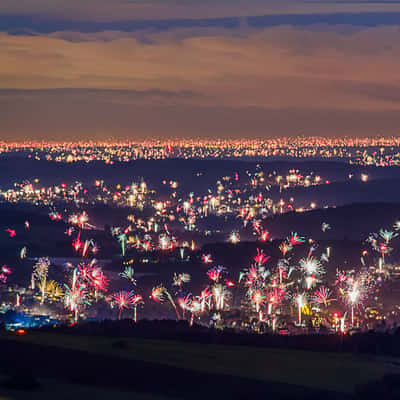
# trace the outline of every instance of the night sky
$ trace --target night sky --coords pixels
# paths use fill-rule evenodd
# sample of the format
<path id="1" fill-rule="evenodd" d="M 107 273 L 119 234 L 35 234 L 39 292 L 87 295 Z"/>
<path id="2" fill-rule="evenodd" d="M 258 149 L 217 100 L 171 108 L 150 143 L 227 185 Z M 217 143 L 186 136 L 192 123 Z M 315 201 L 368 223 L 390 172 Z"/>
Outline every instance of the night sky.
<path id="1" fill-rule="evenodd" d="M 304 134 L 327 136 L 397 134 L 400 130 L 400 1 L 372 1 L 192 0 L 0 0 L 0 137 L 6 139 L 83 139 L 163 137 L 266 137 Z"/>

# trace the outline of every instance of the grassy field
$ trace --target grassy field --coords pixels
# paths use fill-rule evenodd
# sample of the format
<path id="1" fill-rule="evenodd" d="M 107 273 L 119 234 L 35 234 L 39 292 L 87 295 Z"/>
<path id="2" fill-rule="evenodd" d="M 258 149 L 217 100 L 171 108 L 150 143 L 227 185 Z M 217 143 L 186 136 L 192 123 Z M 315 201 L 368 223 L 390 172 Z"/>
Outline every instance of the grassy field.
<path id="1" fill-rule="evenodd" d="M 40 380 L 41 386 L 37 391 L 29 391 L 29 392 L 13 390 L 7 390 L 0 388 L 0 400 L 55 400 L 53 399 L 62 400 L 80 399 L 113 400 L 164 400 L 167 398 L 150 394 L 126 392 L 113 390 L 106 390 L 103 388 L 98 389 L 92 386 L 86 386 L 74 384 L 68 384 L 57 381 L 47 380 Z M 174 400 L 170 396 L 167 400 Z"/>
<path id="2" fill-rule="evenodd" d="M 24 337 L 7 336 L 14 340 L 83 351 L 93 353 L 153 362 L 192 370 L 287 384 L 295 384 L 307 387 L 331 390 L 336 392 L 351 393 L 357 384 L 361 384 L 381 378 L 385 373 L 395 373 L 400 371 L 393 367 L 388 366 L 382 358 L 356 356 L 344 353 L 324 353 L 254 347 L 215 345 L 129 338 L 120 340 L 101 337 L 89 337 L 30 332 Z"/>

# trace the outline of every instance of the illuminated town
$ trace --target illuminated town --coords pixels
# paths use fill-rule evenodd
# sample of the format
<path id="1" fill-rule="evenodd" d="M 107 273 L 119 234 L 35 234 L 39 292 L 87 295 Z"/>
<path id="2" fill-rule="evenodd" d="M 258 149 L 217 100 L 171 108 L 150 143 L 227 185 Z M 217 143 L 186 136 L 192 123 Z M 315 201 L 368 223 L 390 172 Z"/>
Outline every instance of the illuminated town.
<path id="1" fill-rule="evenodd" d="M 316 160 L 320 158 L 343 159 L 360 170 L 341 178 L 344 183 L 369 184 L 369 175 L 362 167 L 382 168 L 396 165 L 398 142 L 395 138 L 326 140 L 319 138 L 300 138 L 295 141 L 280 139 L 273 141 L 181 141 L 130 143 L 2 144 L 2 157 L 18 157 L 35 164 L 104 162 L 104 169 L 144 158 L 150 162 L 173 162 L 181 157 L 188 164 L 197 159 L 222 161 L 244 157 L 254 167 L 244 170 L 240 163 L 225 176 L 207 177 L 201 167 L 194 172 L 190 182 L 180 181 L 175 173 L 131 182 L 109 182 L 100 175 L 91 182 L 83 182 L 66 176 L 64 181 L 43 185 L 40 178 L 27 178 L 1 188 L 0 197 L 3 207 L 27 207 L 53 224 L 40 233 L 46 244 L 31 249 L 30 237 L 35 234 L 35 225 L 28 217 L 23 221 L 11 221 L 3 230 L 3 241 L 7 240 L 12 248 L 18 243 L 14 256 L 2 261 L 2 312 L 15 311 L 17 316 L 6 323 L 7 328 L 13 330 L 30 327 L 57 324 L 76 324 L 89 319 L 134 319 L 175 318 L 193 324 L 261 333 L 296 334 L 324 330 L 328 333 L 345 333 L 397 326 L 400 310 L 389 294 L 397 284 L 400 269 L 396 252 L 400 223 L 394 219 L 390 226 L 379 226 L 353 244 L 355 254 L 343 254 L 343 241 L 333 235 L 336 220 L 320 220 L 318 238 L 307 236 L 286 223 L 287 230 L 276 232 L 270 226 L 272 221 L 286 214 L 304 214 L 337 208 L 335 201 L 321 196 L 319 187 L 338 183 L 304 163 L 303 170 L 290 166 L 298 158 Z M 218 243 L 229 253 L 241 248 L 243 242 L 246 247 L 241 252 L 248 258 L 238 263 L 221 254 Z M 276 169 L 267 164 L 277 156 L 287 160 Z M 54 236 L 61 235 L 59 255 L 55 250 Z M 304 194 L 312 190 L 316 197 L 306 202 Z"/>
<path id="2" fill-rule="evenodd" d="M 389 166 L 399 165 L 400 153 L 400 139 L 396 137 L 344 138 L 306 137 L 278 137 L 271 139 L 234 140 L 178 139 L 138 141 L 100 142 L 59 142 L 18 142 L 14 143 L 6 142 L 0 143 L 0 154 L 4 154 L 17 152 L 34 159 L 68 163 L 102 161 L 108 164 L 116 162 L 129 162 L 133 160 L 143 159 L 152 160 L 157 159 L 176 158 L 189 159 L 193 158 L 204 159 L 222 158 L 231 159 L 247 157 L 274 158 L 284 157 L 303 158 L 315 158 L 339 160 L 345 160 L 351 163 L 362 165 Z"/>

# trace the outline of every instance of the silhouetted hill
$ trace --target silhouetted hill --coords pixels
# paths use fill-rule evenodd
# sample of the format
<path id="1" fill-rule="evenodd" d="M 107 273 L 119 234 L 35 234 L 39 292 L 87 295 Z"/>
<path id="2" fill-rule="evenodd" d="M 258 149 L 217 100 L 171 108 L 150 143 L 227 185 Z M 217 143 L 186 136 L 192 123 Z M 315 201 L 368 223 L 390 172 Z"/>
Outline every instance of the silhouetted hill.
<path id="1" fill-rule="evenodd" d="M 162 179 L 171 179 L 178 180 L 180 184 L 196 188 L 198 184 L 211 184 L 223 176 L 228 175 L 232 176 L 236 172 L 240 174 L 249 171 L 255 171 L 256 167 L 264 171 L 271 172 L 275 171 L 279 174 L 286 174 L 291 169 L 299 169 L 305 175 L 313 172 L 331 181 L 342 181 L 347 180 L 349 174 L 354 174 L 354 179 L 359 179 L 361 173 L 367 173 L 371 180 L 378 179 L 386 179 L 399 177 L 400 171 L 399 167 L 391 167 L 385 168 L 356 166 L 343 162 L 330 161 L 306 160 L 253 161 L 238 159 L 227 160 L 217 159 L 208 160 L 194 159 L 137 160 L 125 163 L 116 163 L 109 165 L 99 161 L 89 163 L 79 162 L 71 164 L 43 161 L 12 156 L 2 156 L 0 160 L 0 168 L 2 172 L 0 179 L 0 185 L 4 187 L 10 187 L 13 182 L 28 179 L 40 178 L 43 184 L 53 184 L 61 181 L 72 182 L 78 180 L 86 183 L 90 183 L 99 178 L 110 184 L 121 183 L 128 183 L 141 177 L 152 180 L 151 184 L 161 185 Z M 195 175 L 202 172 L 202 176 Z"/>
<path id="2" fill-rule="evenodd" d="M 389 202 L 385 203 L 377 202 L 353 204 L 338 207 L 333 207 L 315 210 L 302 213 L 292 212 L 274 216 L 267 219 L 264 223 L 265 227 L 270 231 L 273 237 L 283 238 L 291 231 L 296 231 L 307 237 L 311 237 L 318 240 L 321 239 L 329 240 L 334 239 L 341 239 L 364 240 L 371 232 L 378 232 L 380 228 L 392 229 L 394 222 L 400 219 L 400 204 Z M 323 233 L 321 226 L 323 222 L 330 224 L 331 229 Z"/>

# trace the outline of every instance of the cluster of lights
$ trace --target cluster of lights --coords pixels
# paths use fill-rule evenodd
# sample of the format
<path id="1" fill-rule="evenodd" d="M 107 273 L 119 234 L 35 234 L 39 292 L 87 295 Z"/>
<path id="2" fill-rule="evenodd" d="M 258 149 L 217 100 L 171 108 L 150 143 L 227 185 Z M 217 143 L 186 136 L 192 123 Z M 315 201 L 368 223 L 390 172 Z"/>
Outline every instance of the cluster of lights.
<path id="1" fill-rule="evenodd" d="M 299 137 L 284 137 L 264 139 L 240 139 L 234 140 L 212 139 L 181 139 L 130 141 L 82 142 L 0 142 L 0 154 L 19 152 L 32 159 L 71 163 L 76 162 L 83 162 L 102 161 L 109 165 L 118 162 L 127 162 L 138 159 L 193 158 L 203 158 L 283 157 L 345 159 L 354 164 L 385 166 L 400 164 L 400 141 L 399 137 L 341 138 L 311 137 Z"/>

